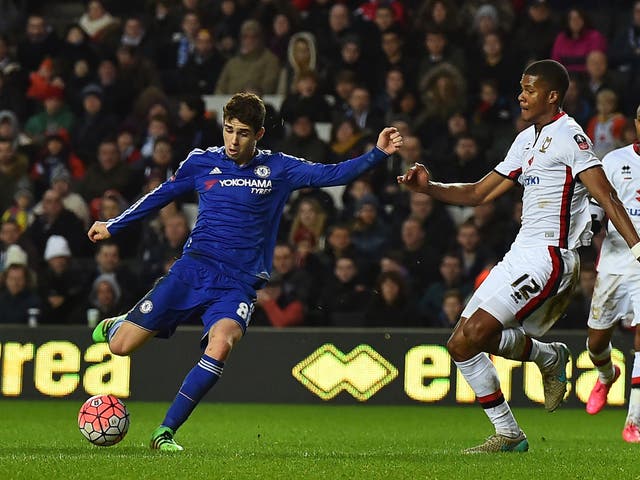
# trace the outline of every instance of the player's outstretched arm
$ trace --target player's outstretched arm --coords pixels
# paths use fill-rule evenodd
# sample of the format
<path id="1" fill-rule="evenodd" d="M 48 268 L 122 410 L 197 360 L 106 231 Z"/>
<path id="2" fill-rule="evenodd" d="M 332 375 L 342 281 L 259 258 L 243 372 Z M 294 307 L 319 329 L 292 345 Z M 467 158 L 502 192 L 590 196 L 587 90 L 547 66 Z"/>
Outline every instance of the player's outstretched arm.
<path id="1" fill-rule="evenodd" d="M 90 228 L 88 232 L 88 236 L 90 240 L 94 243 L 98 241 L 107 239 L 112 236 L 108 230 L 105 222 L 96 221 Z"/>
<path id="2" fill-rule="evenodd" d="M 376 145 L 378 148 L 382 150 L 389 155 L 393 154 L 399 150 L 403 143 L 403 139 L 397 128 L 393 127 L 385 127 L 380 133 Z"/>
<path id="3" fill-rule="evenodd" d="M 406 171 L 405 174 L 397 177 L 397 183 L 404 185 L 411 190 L 422 193 L 428 193 L 428 189 L 430 185 L 430 173 L 422 163 L 416 163 Z"/>
<path id="4" fill-rule="evenodd" d="M 449 204 L 473 206 L 492 201 L 503 194 L 515 185 L 513 181 L 492 171 L 476 183 L 441 183 L 431 181 L 430 174 L 424 165 L 417 163 L 403 175 L 397 177 L 398 184 L 406 185 L 410 190 L 428 194 L 438 200 Z"/>

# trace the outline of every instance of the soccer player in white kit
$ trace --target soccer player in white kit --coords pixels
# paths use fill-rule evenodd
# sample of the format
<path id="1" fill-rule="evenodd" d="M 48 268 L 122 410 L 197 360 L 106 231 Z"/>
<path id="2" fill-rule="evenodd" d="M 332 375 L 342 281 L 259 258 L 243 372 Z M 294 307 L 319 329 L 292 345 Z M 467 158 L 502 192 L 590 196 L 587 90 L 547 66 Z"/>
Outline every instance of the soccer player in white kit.
<path id="1" fill-rule="evenodd" d="M 617 323 L 628 318 L 632 320 L 631 325 L 636 326 L 634 342 L 635 355 L 631 377 L 631 389 L 628 413 L 622 433 L 623 440 L 632 443 L 640 443 L 640 330 L 637 326 L 640 321 L 640 266 L 620 234 L 613 226 L 609 225 L 601 249 L 597 267 L 598 275 L 592 299 L 588 325 L 588 334 L 587 347 L 591 358 L 598 371 L 598 378 L 586 405 L 586 411 L 590 414 L 596 414 L 605 406 L 610 388 L 620 375 L 620 369 L 611 362 L 611 337 Z M 636 143 L 615 150 L 606 155 L 603 160 L 605 174 L 617 191 L 620 199 L 626 208 L 636 228 L 640 228 L 640 144 Z M 636 111 L 635 127 L 640 139 L 640 105 Z M 592 212 L 601 218 L 603 212 L 596 206 Z"/>
<path id="2" fill-rule="evenodd" d="M 528 450 L 528 440 L 515 419 L 501 391 L 498 375 L 487 353 L 499 355 L 510 359 L 536 362 L 542 374 L 546 409 L 553 412 L 564 398 L 567 383 L 566 368 L 571 353 L 563 343 L 544 343 L 535 338 L 544 334 L 565 311 L 579 272 L 578 247 L 589 243 L 591 238 L 591 220 L 588 194 L 597 200 L 628 245 L 640 250 L 640 239 L 625 209 L 605 175 L 600 161 L 594 156 L 590 142 L 579 125 L 560 109 L 570 80 L 562 64 L 551 60 L 542 60 L 528 65 L 521 78 L 521 92 L 518 97 L 523 120 L 533 123 L 516 137 L 504 160 L 491 172 L 475 183 L 440 183 L 431 181 L 429 171 L 419 163 L 398 178 L 398 182 L 447 203 L 472 206 L 492 201 L 509 190 L 517 182 L 524 186 L 522 226 L 510 250 L 494 268 L 469 301 L 447 344 L 447 348 L 461 373 L 474 391 L 479 402 L 495 428 L 495 433 L 479 446 L 468 449 L 464 453 L 497 452 L 523 452 Z"/>

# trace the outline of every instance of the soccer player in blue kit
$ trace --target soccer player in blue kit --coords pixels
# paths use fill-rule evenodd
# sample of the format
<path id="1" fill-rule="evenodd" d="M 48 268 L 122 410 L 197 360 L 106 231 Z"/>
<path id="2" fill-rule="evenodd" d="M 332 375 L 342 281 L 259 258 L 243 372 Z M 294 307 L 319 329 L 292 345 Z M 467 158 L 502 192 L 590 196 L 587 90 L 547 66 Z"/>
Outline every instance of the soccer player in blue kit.
<path id="1" fill-rule="evenodd" d="M 269 278 L 275 241 L 282 210 L 291 192 L 297 188 L 333 186 L 347 183 L 398 150 L 404 141 L 396 128 L 384 128 L 379 134 L 375 148 L 362 156 L 337 164 L 317 164 L 284 154 L 257 149 L 256 144 L 264 134 L 265 106 L 260 98 L 250 93 L 238 93 L 231 98 L 223 109 L 223 130 L 224 146 L 193 150 L 182 163 L 174 176 L 138 201 L 119 216 L 104 222 L 95 222 L 87 233 L 92 242 L 107 239 L 133 222 L 162 207 L 180 195 L 196 190 L 199 195 L 199 210 L 195 226 L 181 256 L 166 275 L 126 314 L 103 320 L 93 331 L 94 342 L 108 342 L 112 354 L 127 356 L 154 336 L 167 338 L 172 335 L 178 325 L 195 316 L 200 316 L 204 326 L 201 345 L 204 349 L 201 359 L 185 378 L 161 425 L 152 434 L 150 448 L 166 451 L 184 450 L 174 439 L 175 432 L 184 423 L 195 407 L 221 376 L 226 361 L 233 347 L 242 337 L 250 321 L 257 290 L 263 287 Z"/>

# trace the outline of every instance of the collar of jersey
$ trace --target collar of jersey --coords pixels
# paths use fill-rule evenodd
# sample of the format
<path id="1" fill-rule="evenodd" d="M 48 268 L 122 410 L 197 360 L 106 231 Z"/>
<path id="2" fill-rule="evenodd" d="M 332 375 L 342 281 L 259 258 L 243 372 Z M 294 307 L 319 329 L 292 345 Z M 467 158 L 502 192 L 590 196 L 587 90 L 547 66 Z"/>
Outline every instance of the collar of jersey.
<path id="1" fill-rule="evenodd" d="M 262 156 L 263 154 L 262 150 L 256 149 L 256 153 L 246 164 L 242 165 L 237 164 L 235 161 L 226 154 L 226 148 L 224 151 L 224 159 L 229 161 L 233 163 L 236 167 L 240 169 L 244 169 L 248 168 L 256 162 L 258 158 Z"/>

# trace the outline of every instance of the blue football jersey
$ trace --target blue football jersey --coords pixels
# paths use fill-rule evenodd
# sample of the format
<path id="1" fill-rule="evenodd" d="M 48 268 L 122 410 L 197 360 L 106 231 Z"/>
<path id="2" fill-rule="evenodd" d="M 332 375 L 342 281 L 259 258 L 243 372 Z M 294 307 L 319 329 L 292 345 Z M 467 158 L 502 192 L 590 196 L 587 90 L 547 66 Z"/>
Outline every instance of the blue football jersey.
<path id="1" fill-rule="evenodd" d="M 281 153 L 273 153 L 267 150 L 259 150 L 250 162 L 241 166 L 226 156 L 224 147 L 213 147 L 206 150 L 194 149 L 181 164 L 174 177 L 159 186 L 136 202 L 119 216 L 106 222 L 109 232 L 114 235 L 129 224 L 162 207 L 177 197 L 194 190 L 199 194 L 199 209 L 195 226 L 183 249 L 183 253 L 204 257 L 220 267 L 230 276 L 251 284 L 259 285 L 269 277 L 276 238 L 283 208 L 291 192 L 296 189 L 306 187 L 320 187 L 346 184 L 386 157 L 386 153 L 377 147 L 361 156 L 338 164 L 325 164 L 313 163 Z"/>

